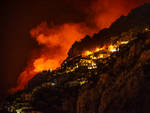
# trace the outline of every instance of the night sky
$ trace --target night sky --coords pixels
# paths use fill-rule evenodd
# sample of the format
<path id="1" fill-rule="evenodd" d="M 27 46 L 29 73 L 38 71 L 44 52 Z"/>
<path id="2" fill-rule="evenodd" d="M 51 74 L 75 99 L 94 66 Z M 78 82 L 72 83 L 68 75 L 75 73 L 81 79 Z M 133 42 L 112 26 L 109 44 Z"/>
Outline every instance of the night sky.
<path id="1" fill-rule="evenodd" d="M 27 61 L 32 50 L 38 48 L 36 41 L 35 41 L 30 37 L 30 33 L 29 33 L 32 28 L 38 25 L 42 22 L 45 21 L 49 23 L 52 22 L 55 24 L 62 24 L 66 22 L 77 22 L 84 21 L 85 17 L 89 14 L 86 13 L 88 9 L 85 8 L 91 4 L 90 1 L 84 0 L 86 1 L 74 0 L 34 0 L 30 1 L 24 0 L 19 0 L 14 2 L 14 0 L 5 0 L 1 2 L 0 10 L 1 14 L 0 20 L 1 24 L 0 30 L 1 32 L 0 44 L 1 54 L 0 63 L 1 61 L 0 67 L 1 65 L 0 74 L 0 97 L 1 97 L 7 94 L 7 90 L 16 85 L 17 78 L 27 64 Z"/>

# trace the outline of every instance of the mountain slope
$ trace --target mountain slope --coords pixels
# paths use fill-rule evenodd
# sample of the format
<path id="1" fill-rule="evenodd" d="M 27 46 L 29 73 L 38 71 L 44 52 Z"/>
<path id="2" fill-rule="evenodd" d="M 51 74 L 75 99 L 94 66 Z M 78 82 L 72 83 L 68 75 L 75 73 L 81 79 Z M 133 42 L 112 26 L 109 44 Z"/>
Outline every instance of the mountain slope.
<path id="1" fill-rule="evenodd" d="M 76 42 L 72 47 L 69 52 L 69 57 L 62 63 L 61 67 L 56 70 L 43 71 L 30 80 L 28 86 L 22 91 L 20 91 L 13 95 L 9 96 L 5 102 L 1 106 L 1 111 L 17 112 L 18 113 L 22 112 L 29 113 L 33 112 L 38 113 L 146 113 L 150 112 L 149 108 L 150 102 L 150 36 L 150 4 L 146 4 L 133 10 L 128 16 L 124 17 L 120 17 L 117 21 L 113 23 L 109 29 L 105 29 L 96 34 L 91 38 L 87 36 L 80 42 Z"/>

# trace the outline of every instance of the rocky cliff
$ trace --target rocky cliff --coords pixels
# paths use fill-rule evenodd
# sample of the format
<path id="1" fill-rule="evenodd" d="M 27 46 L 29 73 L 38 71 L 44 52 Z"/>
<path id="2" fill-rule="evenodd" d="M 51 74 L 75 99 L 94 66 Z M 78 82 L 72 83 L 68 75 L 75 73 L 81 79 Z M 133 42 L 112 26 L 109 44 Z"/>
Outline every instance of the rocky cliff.
<path id="1" fill-rule="evenodd" d="M 1 106 L 1 111 L 5 111 L 21 113 L 32 113 L 30 112 L 39 113 L 149 113 L 150 111 L 149 106 L 150 108 L 150 14 L 149 16 L 150 8 L 150 4 L 146 4 L 131 11 L 128 16 L 124 16 L 120 17 L 117 21 L 113 23 L 109 29 L 105 29 L 96 34 L 95 34 L 93 38 L 87 37 L 80 42 L 76 42 L 72 47 L 69 52 L 69 57 L 63 62 L 61 67 L 56 70 L 50 71 L 44 71 L 36 75 L 29 83 L 25 90 L 17 92 L 17 93 L 8 97 L 6 101 Z M 82 55 L 83 50 L 88 50 L 90 51 L 97 46 L 101 47 L 97 50 L 90 52 L 90 54 Z"/>

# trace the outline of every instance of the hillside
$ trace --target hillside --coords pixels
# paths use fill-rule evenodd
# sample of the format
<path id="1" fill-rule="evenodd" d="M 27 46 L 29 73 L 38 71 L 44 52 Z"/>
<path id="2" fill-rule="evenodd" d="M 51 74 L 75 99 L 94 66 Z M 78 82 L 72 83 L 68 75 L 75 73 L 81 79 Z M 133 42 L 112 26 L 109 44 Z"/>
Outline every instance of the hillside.
<path id="1" fill-rule="evenodd" d="M 53 70 L 44 71 L 38 74 L 32 79 L 29 82 L 27 87 L 23 90 L 18 92 L 13 95 L 9 96 L 1 105 L 0 109 L 3 113 L 7 111 L 8 112 L 27 113 L 35 112 L 33 113 L 146 113 L 150 112 L 149 106 L 150 106 L 150 39 L 150 4 L 146 4 L 131 11 L 128 16 L 122 16 L 111 25 L 109 29 L 105 29 L 96 34 L 92 38 L 87 36 L 79 42 L 75 42 L 72 47 L 68 53 L 68 57 L 62 64 L 60 68 Z"/>

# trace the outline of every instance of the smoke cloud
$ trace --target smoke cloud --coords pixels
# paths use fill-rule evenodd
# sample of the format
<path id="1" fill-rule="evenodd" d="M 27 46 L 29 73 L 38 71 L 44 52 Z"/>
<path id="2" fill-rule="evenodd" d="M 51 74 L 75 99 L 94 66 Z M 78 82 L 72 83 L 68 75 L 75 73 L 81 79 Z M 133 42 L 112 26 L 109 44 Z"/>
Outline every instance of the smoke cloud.
<path id="1" fill-rule="evenodd" d="M 35 74 L 44 70 L 54 69 L 58 68 L 63 61 L 67 56 L 67 54 L 72 45 L 75 41 L 79 41 L 87 35 L 91 35 L 96 32 L 104 28 L 108 28 L 112 23 L 113 22 L 122 15 L 127 15 L 131 9 L 132 9 L 150 0 L 143 0 L 145 1 L 139 0 L 109 0 L 98 0 L 86 2 L 80 2 L 80 0 L 74 1 L 72 2 L 68 0 L 64 1 L 69 4 L 74 4 L 74 8 L 75 7 L 79 10 L 86 15 L 82 22 L 66 22 L 60 25 L 50 24 L 45 23 L 47 22 L 42 22 L 41 24 L 34 28 L 30 31 L 31 37 L 35 39 L 39 45 L 40 47 L 39 51 L 36 55 L 36 59 L 35 57 L 31 57 L 26 68 L 25 69 L 20 75 L 18 79 L 18 86 L 10 90 L 13 92 L 17 90 L 22 89 L 27 85 L 28 81 L 33 78 Z M 79 8 L 78 6 L 79 3 Z"/>

